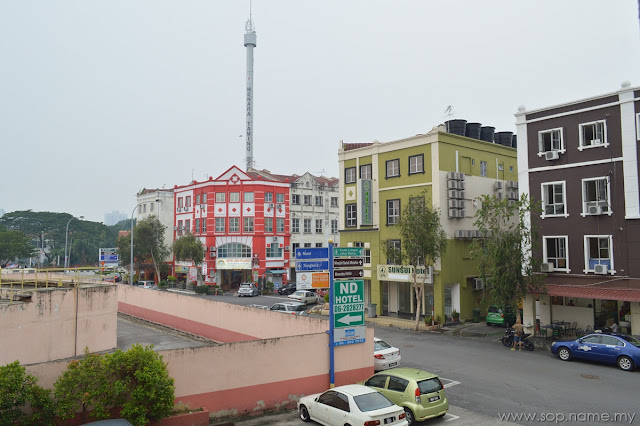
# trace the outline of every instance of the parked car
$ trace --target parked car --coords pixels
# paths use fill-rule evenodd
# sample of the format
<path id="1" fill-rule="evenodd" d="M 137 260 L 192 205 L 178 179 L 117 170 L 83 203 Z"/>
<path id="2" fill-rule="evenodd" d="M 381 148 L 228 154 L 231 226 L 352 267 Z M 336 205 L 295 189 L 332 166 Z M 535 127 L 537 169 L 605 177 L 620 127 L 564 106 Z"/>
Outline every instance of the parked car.
<path id="1" fill-rule="evenodd" d="M 399 366 L 401 360 L 400 351 L 399 349 L 378 338 L 374 338 L 374 371 L 380 371 Z"/>
<path id="2" fill-rule="evenodd" d="M 278 294 L 281 295 L 287 295 L 291 294 L 296 291 L 296 283 L 287 283 L 282 287 L 277 290 Z"/>
<path id="3" fill-rule="evenodd" d="M 368 387 L 354 384 L 336 387 L 322 393 L 301 397 L 298 403 L 298 410 L 301 421 L 308 422 L 312 420 L 324 425 L 334 426 L 353 425 L 408 425 L 402 408 L 392 402 L 380 393 Z"/>
<path id="4" fill-rule="evenodd" d="M 403 408 L 406 414 L 406 419 L 410 425 L 427 419 L 444 416 L 449 411 L 449 403 L 442 384 L 437 375 L 426 371 L 413 368 L 393 368 L 388 370 L 374 374 L 363 384 L 380 392 L 393 402 Z"/>
<path id="5" fill-rule="evenodd" d="M 568 341 L 554 341 L 550 349 L 552 353 L 558 355 L 561 360 L 568 361 L 573 358 L 618 365 L 622 370 L 629 371 L 640 366 L 640 340 L 632 336 L 618 333 L 594 333 L 586 335 L 574 340 Z"/>
<path id="6" fill-rule="evenodd" d="M 238 295 L 239 297 L 246 296 L 258 296 L 259 292 L 257 288 L 254 284 L 250 283 L 244 283 L 239 285 Z"/>
<path id="7" fill-rule="evenodd" d="M 506 327 L 509 327 L 515 324 L 516 320 L 516 310 L 510 306 L 505 306 L 491 305 L 488 309 L 486 320 L 486 325 L 488 326 L 494 324 Z"/>
<path id="8" fill-rule="evenodd" d="M 314 304 L 318 302 L 318 298 L 316 293 L 306 290 L 298 290 L 288 296 L 288 299 L 296 301 L 305 304 L 305 305 L 310 304 Z"/>
<path id="9" fill-rule="evenodd" d="M 284 313 L 296 315 L 307 315 L 306 305 L 301 303 L 293 302 L 278 302 L 271 306 L 272 307 L 268 310 Z"/>
<path id="10" fill-rule="evenodd" d="M 138 282 L 137 286 L 148 289 L 153 289 L 157 290 L 158 288 L 157 283 L 156 285 L 154 281 L 138 281 Z"/>

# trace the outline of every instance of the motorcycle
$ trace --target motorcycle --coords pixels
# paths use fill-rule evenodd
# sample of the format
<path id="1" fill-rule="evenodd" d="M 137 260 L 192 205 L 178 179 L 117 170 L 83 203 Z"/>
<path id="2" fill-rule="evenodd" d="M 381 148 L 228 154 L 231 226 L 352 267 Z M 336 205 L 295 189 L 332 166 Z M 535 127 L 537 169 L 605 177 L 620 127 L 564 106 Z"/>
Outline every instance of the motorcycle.
<path id="1" fill-rule="evenodd" d="M 506 330 L 504 335 L 501 340 L 503 345 L 507 347 L 513 347 L 514 342 L 515 332 L 510 326 Z M 529 351 L 534 351 L 534 346 L 533 342 L 532 342 L 527 339 L 532 335 L 529 333 L 523 333 L 521 337 L 522 343 L 522 347 Z"/>

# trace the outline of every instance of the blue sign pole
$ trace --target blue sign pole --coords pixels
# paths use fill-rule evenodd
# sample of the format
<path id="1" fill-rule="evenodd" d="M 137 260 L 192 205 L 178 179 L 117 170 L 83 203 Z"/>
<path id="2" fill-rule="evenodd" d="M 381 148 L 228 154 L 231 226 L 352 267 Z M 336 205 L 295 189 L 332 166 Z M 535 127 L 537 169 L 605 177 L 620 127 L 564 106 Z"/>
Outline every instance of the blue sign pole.
<path id="1" fill-rule="evenodd" d="M 329 322 L 330 326 L 329 331 L 330 363 L 330 388 L 335 388 L 335 373 L 334 366 L 335 368 L 334 349 L 334 297 L 333 260 L 334 256 L 333 253 L 333 240 L 329 238 L 329 263 L 329 281 L 330 279 L 329 288 Z"/>

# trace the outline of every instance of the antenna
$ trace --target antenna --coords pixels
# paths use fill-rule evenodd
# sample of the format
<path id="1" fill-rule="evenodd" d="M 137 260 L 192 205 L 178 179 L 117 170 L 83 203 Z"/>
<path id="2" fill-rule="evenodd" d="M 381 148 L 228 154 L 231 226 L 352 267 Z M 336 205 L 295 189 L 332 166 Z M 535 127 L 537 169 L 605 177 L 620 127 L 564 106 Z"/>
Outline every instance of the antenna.
<path id="1" fill-rule="evenodd" d="M 253 117 L 254 113 L 253 106 L 253 50 L 257 44 L 257 39 L 255 30 L 252 19 L 252 2 L 250 1 L 250 17 L 245 26 L 244 45 L 246 48 L 247 57 L 246 82 L 246 128 L 245 132 L 246 136 L 245 148 L 246 158 L 246 169 L 253 168 L 255 163 L 253 157 Z"/>

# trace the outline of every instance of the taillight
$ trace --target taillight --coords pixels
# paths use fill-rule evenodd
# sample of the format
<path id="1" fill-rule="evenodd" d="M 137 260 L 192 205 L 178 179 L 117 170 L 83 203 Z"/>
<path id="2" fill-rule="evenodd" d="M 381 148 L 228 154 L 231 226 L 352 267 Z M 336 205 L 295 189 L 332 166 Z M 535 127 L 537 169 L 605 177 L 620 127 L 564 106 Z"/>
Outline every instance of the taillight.
<path id="1" fill-rule="evenodd" d="M 399 420 L 401 420 L 405 418 L 406 416 L 406 412 L 405 414 L 404 412 L 399 415 Z"/>
<path id="2" fill-rule="evenodd" d="M 503 318 L 504 318 L 504 314 L 499 315 Z"/>
<path id="3" fill-rule="evenodd" d="M 379 359 L 385 359 L 383 355 L 379 354 L 375 355 L 374 354 L 374 358 Z"/>
<path id="4" fill-rule="evenodd" d="M 422 402 L 421 401 L 420 390 L 421 389 L 417 388 L 415 390 L 415 401 L 418 403 Z"/>
<path id="5" fill-rule="evenodd" d="M 374 420 L 376 421 L 366 421 L 364 422 L 364 426 L 373 426 L 380 425 L 380 421 L 378 420 Z"/>

